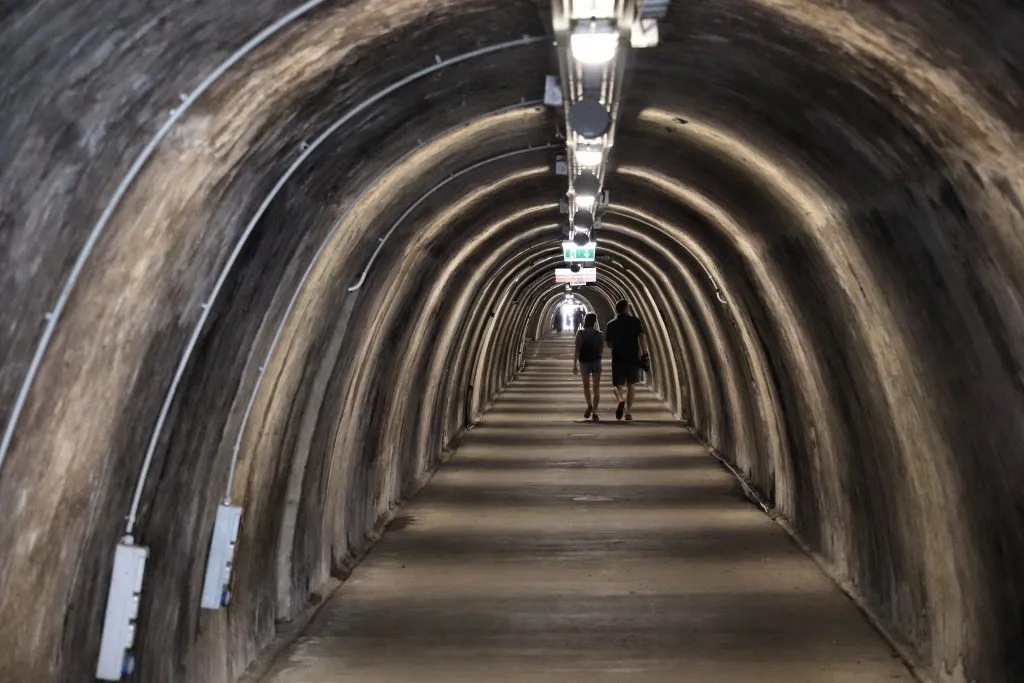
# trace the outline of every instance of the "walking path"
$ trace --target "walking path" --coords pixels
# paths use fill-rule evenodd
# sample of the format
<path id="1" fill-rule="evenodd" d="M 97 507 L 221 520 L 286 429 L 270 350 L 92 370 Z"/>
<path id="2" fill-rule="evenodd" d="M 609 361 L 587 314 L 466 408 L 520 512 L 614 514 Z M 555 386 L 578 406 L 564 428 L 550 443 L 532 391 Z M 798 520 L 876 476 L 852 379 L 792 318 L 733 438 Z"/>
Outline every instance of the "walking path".
<path id="1" fill-rule="evenodd" d="M 846 597 L 765 515 L 745 500 L 734 482 L 649 393 L 641 391 L 631 424 L 615 422 L 611 386 L 605 386 L 601 424 L 584 423 L 580 381 L 572 376 L 569 336 L 541 343 L 538 355 L 417 498 L 405 506 L 385 536 L 264 678 L 265 683 L 592 683 L 596 682 L 777 683 L 865 683 L 911 681 L 909 673 Z"/>

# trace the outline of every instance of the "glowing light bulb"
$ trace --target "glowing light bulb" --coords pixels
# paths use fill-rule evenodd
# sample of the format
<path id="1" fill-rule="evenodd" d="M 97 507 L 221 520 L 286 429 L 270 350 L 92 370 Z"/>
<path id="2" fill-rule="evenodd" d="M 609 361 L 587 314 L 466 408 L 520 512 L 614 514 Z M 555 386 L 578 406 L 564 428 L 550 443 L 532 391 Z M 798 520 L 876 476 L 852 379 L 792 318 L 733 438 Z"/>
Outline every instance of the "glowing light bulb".
<path id="1" fill-rule="evenodd" d="M 586 31 L 574 32 L 570 37 L 570 48 L 574 57 L 582 63 L 590 65 L 598 65 L 606 63 L 615 56 L 618 40 L 618 34 L 613 31 L 592 32 Z"/>
<path id="2" fill-rule="evenodd" d="M 576 159 L 579 164 L 584 167 L 594 167 L 599 166 L 603 158 L 603 152 L 598 149 L 581 149 L 576 151 Z"/>

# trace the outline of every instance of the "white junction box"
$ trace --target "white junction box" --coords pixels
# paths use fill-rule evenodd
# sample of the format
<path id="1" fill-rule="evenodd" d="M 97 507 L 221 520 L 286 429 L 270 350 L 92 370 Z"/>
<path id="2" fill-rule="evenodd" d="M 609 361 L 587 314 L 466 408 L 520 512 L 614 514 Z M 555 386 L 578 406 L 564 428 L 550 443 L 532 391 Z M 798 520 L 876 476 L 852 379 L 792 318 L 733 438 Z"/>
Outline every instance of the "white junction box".
<path id="1" fill-rule="evenodd" d="M 659 31 L 657 19 L 653 18 L 642 18 L 632 25 L 630 39 L 632 48 L 649 48 L 657 46 L 659 42 Z"/>
<path id="2" fill-rule="evenodd" d="M 135 636 L 135 621 L 138 615 L 146 562 L 148 557 L 148 548 L 136 546 L 132 538 L 127 535 L 116 548 L 101 641 L 100 653 L 96 673 L 98 680 L 117 681 L 133 673 L 135 662 L 131 649 Z"/>
<path id="3" fill-rule="evenodd" d="M 221 504 L 218 508 L 212 536 L 201 601 L 201 608 L 214 610 L 227 606 L 230 598 L 230 582 L 233 559 L 239 530 L 242 511 L 241 507 Z"/>
<path id="4" fill-rule="evenodd" d="M 560 107 L 563 103 L 563 95 L 560 82 L 558 76 L 554 75 L 547 75 L 545 81 L 544 102 L 546 106 L 553 107 Z"/>
<path id="5" fill-rule="evenodd" d="M 555 173 L 559 176 L 568 176 L 568 165 L 566 157 L 564 154 L 557 154 L 555 157 Z"/>

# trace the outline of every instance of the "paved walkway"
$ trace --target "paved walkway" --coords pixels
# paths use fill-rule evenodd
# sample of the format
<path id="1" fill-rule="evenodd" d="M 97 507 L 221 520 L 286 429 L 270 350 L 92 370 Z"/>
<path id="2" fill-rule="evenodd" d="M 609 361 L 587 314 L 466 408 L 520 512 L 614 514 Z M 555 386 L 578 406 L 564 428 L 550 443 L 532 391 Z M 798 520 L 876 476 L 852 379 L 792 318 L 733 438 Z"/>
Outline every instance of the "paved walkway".
<path id="1" fill-rule="evenodd" d="M 544 341 L 536 358 L 417 499 L 404 507 L 392 528 L 263 680 L 267 683 L 509 683 L 513 682 L 866 683 L 912 680 L 908 672 L 847 599 L 761 512 L 745 501 L 732 481 L 648 393 L 634 407 L 635 423 L 615 423 L 609 386 L 603 424 L 582 423 L 583 396 L 570 372 L 569 339 Z"/>

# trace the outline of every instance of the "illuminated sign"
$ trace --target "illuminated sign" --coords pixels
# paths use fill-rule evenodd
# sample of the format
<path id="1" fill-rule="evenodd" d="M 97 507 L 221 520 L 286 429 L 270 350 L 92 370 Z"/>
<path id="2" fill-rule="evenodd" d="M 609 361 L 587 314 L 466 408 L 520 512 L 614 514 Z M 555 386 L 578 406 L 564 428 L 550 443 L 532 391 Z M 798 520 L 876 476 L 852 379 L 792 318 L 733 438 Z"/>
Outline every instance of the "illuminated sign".
<path id="1" fill-rule="evenodd" d="M 563 253 L 565 262 L 591 262 L 595 261 L 596 255 L 596 242 L 590 242 L 584 246 L 580 246 L 571 241 L 563 241 Z"/>
<path id="2" fill-rule="evenodd" d="M 555 268 L 555 279 L 556 283 L 578 284 L 584 284 L 596 282 L 597 276 L 597 272 L 596 268 L 581 268 L 577 273 L 568 268 Z"/>

